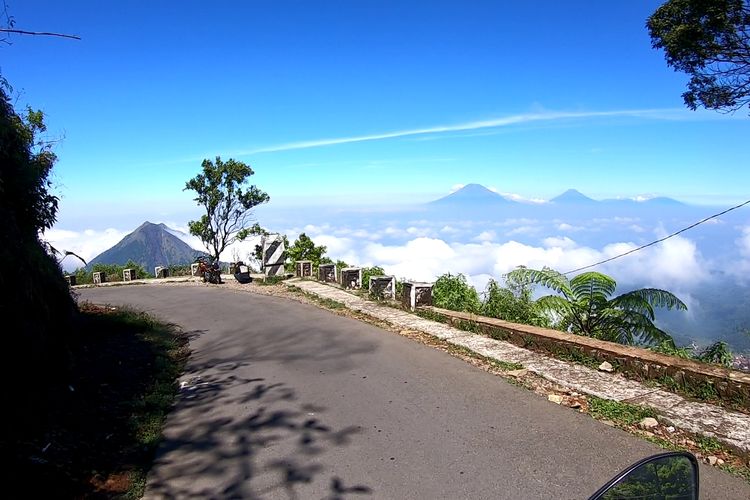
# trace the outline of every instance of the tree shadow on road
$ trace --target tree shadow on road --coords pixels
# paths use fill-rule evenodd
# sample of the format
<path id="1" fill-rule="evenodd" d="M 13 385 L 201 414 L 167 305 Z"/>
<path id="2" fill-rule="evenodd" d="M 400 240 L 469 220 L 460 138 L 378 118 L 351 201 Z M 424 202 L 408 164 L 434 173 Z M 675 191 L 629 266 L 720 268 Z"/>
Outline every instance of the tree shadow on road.
<path id="1" fill-rule="evenodd" d="M 325 423 L 325 408 L 317 404 L 301 402 L 294 389 L 283 383 L 270 383 L 261 377 L 245 377 L 238 375 L 251 369 L 251 361 L 235 361 L 219 364 L 193 365 L 182 379 L 179 402 L 169 418 L 164 438 L 149 478 L 147 494 L 163 498 L 305 498 L 312 487 L 318 498 L 342 499 L 374 493 L 370 487 L 353 482 L 348 483 L 327 464 L 326 454 L 335 448 L 348 446 L 363 429 L 358 426 L 334 428 Z M 323 487 L 327 492 L 318 494 Z"/>

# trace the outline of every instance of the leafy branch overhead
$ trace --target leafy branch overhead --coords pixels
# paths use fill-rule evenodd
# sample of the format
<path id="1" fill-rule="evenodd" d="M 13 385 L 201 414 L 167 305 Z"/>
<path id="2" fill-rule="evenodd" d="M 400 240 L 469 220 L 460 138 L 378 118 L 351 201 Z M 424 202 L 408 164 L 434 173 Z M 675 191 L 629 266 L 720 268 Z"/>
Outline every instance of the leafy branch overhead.
<path id="1" fill-rule="evenodd" d="M 248 179 L 255 173 L 247 164 L 231 159 L 225 162 L 218 155 L 214 161 L 206 159 L 202 163 L 202 172 L 187 182 L 184 190 L 190 190 L 196 193 L 195 201 L 207 211 L 199 220 L 188 222 L 190 233 L 198 237 L 204 244 L 214 259 L 218 259 L 221 253 L 234 242 L 243 240 L 250 235 L 262 233 L 262 228 L 254 222 L 253 208 L 270 200 L 269 195 L 254 185 L 248 184 Z"/>
<path id="2" fill-rule="evenodd" d="M 750 5 L 747 0 L 668 0 L 647 19 L 647 26 L 654 48 L 664 49 L 668 66 L 691 76 L 686 91 L 682 95 L 686 106 L 694 110 L 701 106 L 706 108 L 727 111 L 735 111 L 750 103 Z"/>

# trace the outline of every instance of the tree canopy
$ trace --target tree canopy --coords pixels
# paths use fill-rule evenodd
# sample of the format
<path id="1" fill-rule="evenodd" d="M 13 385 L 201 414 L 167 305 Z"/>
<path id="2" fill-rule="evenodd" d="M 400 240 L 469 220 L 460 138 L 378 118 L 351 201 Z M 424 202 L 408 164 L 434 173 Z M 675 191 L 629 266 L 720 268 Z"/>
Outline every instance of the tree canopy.
<path id="1" fill-rule="evenodd" d="M 735 111 L 750 103 L 750 6 L 747 0 L 669 0 L 657 9 L 646 21 L 653 48 L 664 49 L 668 66 L 691 76 L 686 91 L 682 95 L 686 105 L 694 110 L 700 107 L 725 111 Z"/>
<path id="2" fill-rule="evenodd" d="M 202 161 L 202 172 L 186 183 L 185 190 L 193 190 L 196 194 L 195 201 L 205 209 L 206 213 L 199 220 L 188 222 L 190 233 L 198 237 L 203 243 L 213 258 L 218 260 L 221 253 L 230 245 L 236 241 L 245 239 L 248 235 L 262 231 L 257 224 L 253 224 L 253 208 L 270 200 L 268 194 L 253 185 L 248 185 L 248 180 L 254 173 L 251 167 L 242 162 L 230 159 L 224 163 L 218 155 L 214 161 L 206 159 Z"/>
<path id="3" fill-rule="evenodd" d="M 312 262 L 313 268 L 317 268 L 322 263 L 328 263 L 332 261 L 324 256 L 327 250 L 326 246 L 316 246 L 313 240 L 304 233 L 301 233 L 293 244 L 289 245 L 285 236 L 286 252 L 289 262 L 287 268 L 293 272 L 296 262 L 308 260 Z"/>
<path id="4" fill-rule="evenodd" d="M 0 231 L 5 241 L 0 247 L 0 261 L 4 264 L 0 275 L 0 287 L 6 291 L 0 305 L 0 315 L 3 319 L 3 347 L 8 355 L 3 363 L 2 378 L 15 381 L 7 387 L 5 399 L 8 403 L 9 424 L 0 433 L 0 444 L 4 444 L 6 433 L 12 434 L 18 431 L 17 425 L 25 425 L 24 416 L 29 414 L 26 409 L 41 404 L 42 396 L 38 390 L 50 377 L 61 380 L 67 365 L 66 348 L 71 336 L 76 307 L 58 263 L 40 238 L 40 233 L 52 227 L 57 216 L 58 199 L 53 193 L 49 177 L 56 159 L 51 143 L 44 139 L 45 126 L 42 112 L 29 109 L 24 113 L 16 113 L 4 86 L 0 84 Z"/>

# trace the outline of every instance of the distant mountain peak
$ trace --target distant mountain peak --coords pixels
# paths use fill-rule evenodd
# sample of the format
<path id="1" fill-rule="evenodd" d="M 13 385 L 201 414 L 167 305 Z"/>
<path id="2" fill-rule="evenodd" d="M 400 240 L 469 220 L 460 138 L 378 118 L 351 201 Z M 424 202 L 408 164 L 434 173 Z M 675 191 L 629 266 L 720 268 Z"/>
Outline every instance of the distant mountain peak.
<path id="1" fill-rule="evenodd" d="M 131 260 L 142 265 L 149 272 L 153 272 L 154 267 L 160 266 L 191 264 L 198 255 L 205 255 L 204 252 L 194 249 L 175 235 L 171 229 L 163 223 L 154 223 L 146 221 L 127 235 L 119 242 L 90 261 L 88 268 L 90 269 L 97 263 L 122 265 Z"/>
<path id="2" fill-rule="evenodd" d="M 580 191 L 571 188 L 567 190 L 561 194 L 551 199 L 550 201 L 556 203 L 592 203 L 596 202 L 596 201 L 584 195 Z"/>
<path id="3" fill-rule="evenodd" d="M 448 195 L 439 199 L 430 202 L 430 204 L 447 205 L 472 205 L 492 203 L 493 204 L 514 203 L 497 193 L 480 184 L 475 183 L 471 183 L 465 185 L 459 189 Z"/>

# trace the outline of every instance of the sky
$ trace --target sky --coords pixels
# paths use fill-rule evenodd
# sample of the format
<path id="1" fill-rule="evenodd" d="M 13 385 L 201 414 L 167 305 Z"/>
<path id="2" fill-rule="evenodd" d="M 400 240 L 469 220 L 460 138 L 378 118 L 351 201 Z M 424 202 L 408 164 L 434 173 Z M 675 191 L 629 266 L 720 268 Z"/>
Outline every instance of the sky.
<path id="1" fill-rule="evenodd" d="M 257 212 L 261 225 L 266 214 L 295 214 L 277 230 L 295 230 L 316 222 L 303 220 L 321 207 L 376 208 L 422 203 L 443 196 L 462 184 L 479 183 L 518 199 L 547 200 L 572 187 L 593 198 L 668 196 L 692 204 L 721 208 L 746 200 L 750 183 L 746 147 L 750 126 L 746 109 L 731 115 L 685 109 L 681 96 L 688 78 L 667 67 L 662 52 L 653 49 L 644 23 L 660 1 L 617 2 L 367 1 L 130 2 L 7 0 L 7 6 L 19 29 L 77 34 L 82 40 L 15 35 L 0 50 L 0 72 L 14 86 L 16 104 L 43 109 L 59 160 L 52 179 L 62 204 L 53 235 L 92 258 L 147 219 L 182 229 L 201 213 L 183 184 L 199 171 L 202 159 L 218 156 L 246 161 L 256 171 L 252 181 L 270 194 L 271 203 Z M 403 222 L 390 230 L 402 232 L 404 246 L 419 237 L 433 237 L 446 244 L 458 243 L 441 230 Z M 485 230 L 500 245 L 515 241 L 523 225 L 508 232 Z M 664 229 L 659 221 L 640 221 L 647 238 Z M 544 249 L 544 238 L 571 238 L 568 230 L 524 242 Z M 736 222 L 735 239 L 742 242 L 746 220 Z M 601 255 L 607 245 L 633 241 L 604 241 L 591 251 Z M 323 239 L 337 236 L 330 231 L 317 234 Z"/>

